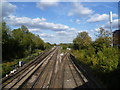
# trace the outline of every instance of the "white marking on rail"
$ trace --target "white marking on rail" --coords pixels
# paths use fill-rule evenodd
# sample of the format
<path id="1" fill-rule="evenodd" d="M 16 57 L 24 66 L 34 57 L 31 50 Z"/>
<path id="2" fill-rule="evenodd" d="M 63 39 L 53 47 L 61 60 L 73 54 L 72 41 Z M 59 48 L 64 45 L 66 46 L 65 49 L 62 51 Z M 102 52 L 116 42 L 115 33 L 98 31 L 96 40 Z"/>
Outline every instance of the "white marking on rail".
<path id="1" fill-rule="evenodd" d="M 26 76 L 21 79 L 21 81 L 20 81 L 12 88 L 16 89 L 14 88 L 19 88 L 20 84 L 21 86 L 23 82 L 25 82 L 28 77 L 30 77 L 31 73 L 32 75 L 33 73 L 37 68 L 38 70 L 38 68 L 41 64 L 45 62 L 46 58 L 48 60 L 47 58 L 50 58 L 49 55 L 44 59 L 42 59 L 44 60 L 40 62 L 36 67 L 31 70 L 31 72 L 29 72 Z M 56 50 L 51 54 L 53 55 Z"/>

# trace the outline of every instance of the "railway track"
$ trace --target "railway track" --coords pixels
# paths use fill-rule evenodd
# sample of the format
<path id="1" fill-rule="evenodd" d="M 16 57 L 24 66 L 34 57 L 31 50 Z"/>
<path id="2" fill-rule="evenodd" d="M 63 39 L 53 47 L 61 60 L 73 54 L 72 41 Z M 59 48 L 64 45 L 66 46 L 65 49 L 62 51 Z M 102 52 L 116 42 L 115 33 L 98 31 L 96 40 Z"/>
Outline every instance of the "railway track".
<path id="1" fill-rule="evenodd" d="M 9 88 L 9 89 L 13 87 L 14 85 L 15 87 L 15 83 L 16 85 L 18 81 L 19 81 L 25 76 L 34 68 L 42 61 L 44 61 L 42 60 L 48 56 L 48 58 L 50 54 L 51 56 L 51 52 L 52 54 L 55 50 L 55 48 L 52 48 L 52 49 L 46 52 L 41 54 L 34 60 L 30 62 L 26 65 L 23 67 L 19 69 L 21 70 L 17 70 L 19 71 L 9 77 L 4 79 L 2 85 L 2 89 Z"/>
<path id="2" fill-rule="evenodd" d="M 39 58 L 43 56 L 42 54 L 38 59 L 38 62 L 36 59 L 36 65 L 35 63 L 29 66 L 29 69 L 26 69 L 24 72 L 24 73 L 19 74 L 19 76 L 11 80 L 11 82 L 10 82 L 3 87 L 3 89 L 17 89 L 22 90 L 27 88 L 28 89 L 32 90 L 40 88 L 42 89 L 45 88 L 49 89 L 54 88 L 59 88 L 63 89 L 64 88 L 68 89 L 68 88 L 72 89 L 77 88 L 89 88 L 89 86 L 88 82 L 89 82 L 79 69 L 76 66 L 72 60 L 69 53 L 64 53 L 64 55 L 61 54 L 60 47 L 56 47 L 46 53 L 45 57 L 40 60 L 39 59 Z"/>
<path id="3" fill-rule="evenodd" d="M 49 88 L 47 89 L 56 88 L 75 88 L 80 86 L 81 85 L 85 84 L 88 81 L 84 78 L 86 77 L 81 76 L 82 74 L 78 71 L 77 67 L 75 67 L 74 63 L 68 58 L 70 58 L 68 53 L 65 53 L 62 57 L 60 55 L 60 51 L 56 51 L 53 55 L 52 57 L 45 61 L 47 62 L 43 64 L 33 76 L 32 74 L 32 76 L 28 81 L 23 84 L 20 89 L 23 90 L 21 89 L 30 88 L 32 90 L 36 89 L 37 88 Z M 60 56 L 62 58 L 61 59 L 60 61 Z"/>
<path id="4" fill-rule="evenodd" d="M 88 82 L 88 81 L 84 76 L 82 73 L 82 71 L 81 73 L 72 61 L 69 56 L 69 54 L 66 55 L 66 60 L 64 68 L 65 68 L 63 74 L 64 74 L 63 77 L 64 75 L 63 80 L 64 80 L 63 83 L 63 88 L 69 88 L 73 89 L 76 88 L 80 88 L 80 86 L 82 86 Z M 85 88 L 89 87 L 87 85 L 86 84 Z"/>
<path id="5" fill-rule="evenodd" d="M 26 82 L 25 83 L 21 88 L 23 89 L 24 88 L 33 88 L 31 89 L 36 88 L 42 88 L 45 83 L 45 81 L 48 81 L 49 83 L 49 79 L 48 75 L 51 75 L 52 70 L 50 70 L 55 68 L 51 68 L 54 66 L 55 60 L 53 60 L 57 58 L 55 58 L 58 51 L 59 50 L 56 50 L 51 57 L 52 58 L 48 58 L 44 64 L 35 72 L 37 73 L 34 73 L 30 79 Z"/>

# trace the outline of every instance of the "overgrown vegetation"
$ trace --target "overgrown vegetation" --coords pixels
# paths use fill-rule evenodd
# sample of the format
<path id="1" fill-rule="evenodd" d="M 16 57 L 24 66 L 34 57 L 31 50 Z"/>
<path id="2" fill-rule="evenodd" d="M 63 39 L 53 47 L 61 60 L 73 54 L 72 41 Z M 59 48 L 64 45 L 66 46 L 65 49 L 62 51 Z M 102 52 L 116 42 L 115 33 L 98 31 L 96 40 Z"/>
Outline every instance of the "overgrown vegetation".
<path id="1" fill-rule="evenodd" d="M 16 29 L 12 30 L 7 26 L 5 22 L 3 22 L 2 25 L 2 50 L 3 48 L 2 52 L 2 56 L 3 62 L 8 61 L 12 61 L 13 58 L 22 58 L 31 54 L 35 52 L 35 50 L 39 49 L 41 50 L 45 50 L 45 49 L 50 47 L 52 45 L 48 43 L 45 43 L 39 36 L 34 34 L 30 32 L 29 31 L 27 27 L 23 25 L 22 24 L 21 28 Z"/>
<path id="2" fill-rule="evenodd" d="M 111 46 L 111 36 L 110 32 L 102 28 L 101 27 L 96 35 L 96 37 L 97 37 L 95 41 L 93 41 L 87 32 L 84 32 L 78 33 L 77 37 L 74 39 L 72 44 L 60 44 L 60 46 L 64 48 L 61 49 L 65 50 L 66 48 L 70 48 L 72 49 L 71 52 L 76 58 L 77 61 L 78 59 L 78 62 L 86 65 L 90 67 L 95 75 L 96 76 L 101 80 L 106 87 L 111 88 L 117 88 L 119 87 L 120 73 L 120 59 L 119 61 L 120 55 L 120 50 L 116 47 Z"/>
<path id="3" fill-rule="evenodd" d="M 99 33 L 98 31 L 97 37 L 95 41 L 92 41 L 90 36 L 89 36 L 87 32 L 83 32 L 79 33 L 77 37 L 73 40 L 73 50 L 71 51 L 77 59 L 78 60 L 81 62 L 90 66 L 98 78 L 100 78 L 107 87 L 110 88 L 119 87 L 118 80 L 119 82 L 120 76 L 119 56 L 120 52 L 119 54 L 118 49 L 117 47 L 112 47 L 111 44 L 111 37 L 110 33 L 102 28 L 100 28 Z"/>
<path id="4" fill-rule="evenodd" d="M 62 47 L 63 51 L 67 49 L 67 48 L 71 48 L 72 49 L 71 52 L 76 58 L 80 62 L 87 65 L 91 68 L 98 78 L 100 78 L 107 87 L 110 88 L 119 87 L 120 73 L 120 59 L 119 61 L 120 55 L 120 50 L 116 47 L 112 47 L 111 44 L 111 37 L 110 33 L 102 28 L 100 28 L 100 29 L 97 35 L 96 35 L 97 37 L 95 41 L 93 41 L 87 32 L 83 32 L 79 33 L 77 37 L 73 40 L 73 43 L 69 44 L 62 44 L 61 42 L 60 46 Z M 40 52 L 51 47 L 52 45 L 49 43 L 45 43 L 39 36 L 35 35 L 29 31 L 27 27 L 23 25 L 20 28 L 12 30 L 7 26 L 5 22 L 3 22 L 1 27 L 0 28 L 2 27 L 2 59 L 3 63 L 2 65 L 0 64 L 3 67 L 2 71 L 0 70 L 3 74 L 3 76 L 11 70 L 13 69 L 12 67 L 13 65 L 18 64 L 19 61 L 23 61 L 27 62 L 31 60 L 37 56 L 38 54 L 38 52 Z M 53 44 L 53 46 L 55 45 L 57 44 Z"/>
<path id="5" fill-rule="evenodd" d="M 18 59 L 13 59 L 12 61 L 8 62 L 2 63 L 2 75 L 4 78 L 5 74 L 9 74 L 12 69 L 13 71 L 14 66 L 19 67 L 18 64 L 19 61 L 21 61 L 25 63 L 26 63 L 32 60 L 38 56 L 40 52 L 44 52 L 40 50 L 36 50 L 35 53 L 32 54 L 26 57 Z"/>
<path id="6" fill-rule="evenodd" d="M 2 26 L 0 28 L 2 28 L 2 58 L 3 66 L 2 64 L 3 70 L 2 68 L 3 76 L 11 70 L 13 65 L 17 63 L 21 60 L 22 61 L 26 61 L 26 62 L 33 59 L 34 58 L 38 55 L 38 51 L 40 52 L 51 47 L 51 44 L 50 43 L 46 43 L 38 36 L 40 35 L 36 35 L 30 32 L 29 31 L 27 27 L 23 25 L 19 28 L 17 29 L 11 30 L 9 26 L 7 26 L 5 22 L 2 22 Z"/>

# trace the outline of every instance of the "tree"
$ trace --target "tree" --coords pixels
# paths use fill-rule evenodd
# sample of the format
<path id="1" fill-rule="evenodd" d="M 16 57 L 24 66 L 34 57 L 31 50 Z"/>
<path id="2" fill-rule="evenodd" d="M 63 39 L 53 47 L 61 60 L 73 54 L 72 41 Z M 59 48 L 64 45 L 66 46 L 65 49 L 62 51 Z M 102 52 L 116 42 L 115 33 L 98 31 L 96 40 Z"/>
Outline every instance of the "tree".
<path id="1" fill-rule="evenodd" d="M 97 38 L 93 44 L 94 48 L 96 48 L 97 51 L 98 49 L 101 50 L 105 47 L 110 47 L 111 43 L 111 41 L 110 32 L 102 28 L 100 28 L 97 35 L 96 34 Z"/>
<path id="2" fill-rule="evenodd" d="M 2 22 L 2 56 L 3 62 L 6 60 L 10 61 L 12 58 L 13 57 L 15 57 L 14 52 L 15 54 L 14 50 L 15 42 L 13 36 L 12 38 L 12 33 L 10 29 L 6 24 L 5 22 Z"/>
<path id="3" fill-rule="evenodd" d="M 26 56 L 34 52 L 36 50 L 34 49 L 39 49 L 43 50 L 45 49 L 44 45 L 44 41 L 38 36 L 35 35 L 30 32 L 29 31 L 27 27 L 23 25 L 22 24 L 21 28 L 15 29 L 11 31 L 9 27 L 7 26 L 5 22 L 3 22 L 2 25 L 2 47 L 3 59 L 7 61 L 8 61 L 7 59 L 11 60 L 13 58 L 21 58 Z"/>
<path id="4" fill-rule="evenodd" d="M 101 38 L 108 37 L 109 37 L 111 33 L 103 28 L 101 28 L 103 27 L 99 28 L 99 30 L 96 36 L 99 37 L 103 37 Z"/>
<path id="5" fill-rule="evenodd" d="M 44 45 L 44 41 L 38 36 L 34 36 L 34 40 L 35 46 L 37 49 L 41 49 L 44 50 L 45 49 Z"/>
<path id="6" fill-rule="evenodd" d="M 3 55 L 2 57 L 3 61 L 11 61 L 11 60 L 25 57 L 36 51 L 36 49 L 40 49 L 43 50 L 50 47 L 52 45 L 48 43 L 44 43 L 44 41 L 38 36 L 40 35 L 36 35 L 30 32 L 29 31 L 27 27 L 23 25 L 21 26 L 22 27 L 17 29 L 11 30 L 10 29 L 6 24 L 7 23 L 3 22 L 2 23 L 0 28 L 2 29 L 2 55 Z"/>
<path id="7" fill-rule="evenodd" d="M 47 49 L 51 47 L 52 45 L 48 42 L 47 42 L 43 45 L 45 45 L 45 49 Z"/>
<path id="8" fill-rule="evenodd" d="M 98 61 L 99 62 L 97 66 L 97 68 L 99 71 L 100 73 L 100 71 L 103 72 L 109 72 L 114 70 L 117 69 L 118 63 L 118 53 L 116 49 L 111 47 L 107 48 L 103 48 L 103 50 L 102 51 L 98 51 L 97 53 Z"/>
<path id="9" fill-rule="evenodd" d="M 24 33 L 28 33 L 29 32 L 27 27 L 23 25 L 22 24 L 21 29 Z"/>
<path id="10" fill-rule="evenodd" d="M 85 48 L 89 46 L 92 42 L 91 38 L 88 34 L 87 32 L 81 32 L 81 34 L 80 32 L 74 40 L 73 39 L 74 48 L 76 49 Z"/>

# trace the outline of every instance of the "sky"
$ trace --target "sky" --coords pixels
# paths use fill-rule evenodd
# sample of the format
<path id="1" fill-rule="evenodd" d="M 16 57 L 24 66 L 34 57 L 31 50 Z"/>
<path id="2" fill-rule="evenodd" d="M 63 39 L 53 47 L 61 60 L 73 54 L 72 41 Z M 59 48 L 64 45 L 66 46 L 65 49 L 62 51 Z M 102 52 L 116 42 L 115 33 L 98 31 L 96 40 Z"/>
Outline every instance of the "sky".
<path id="1" fill-rule="evenodd" d="M 72 43 L 73 39 L 77 36 L 77 34 L 83 31 L 85 31 L 89 33 L 89 34 L 92 38 L 92 40 L 95 40 L 96 36 L 95 35 L 99 30 L 100 27 L 102 27 L 106 29 L 107 30 L 109 30 L 110 26 L 109 21 L 109 13 L 111 10 L 113 14 L 113 18 L 112 27 L 113 31 L 118 29 L 118 2 L 56 2 L 55 1 L 53 2 L 2 2 L 2 16 L 4 20 L 11 28 L 11 29 L 15 29 L 21 27 L 21 25 L 24 25 L 28 27 L 29 31 L 35 34 L 40 36 L 45 42 L 55 43 L 59 44 L 60 43 Z"/>

